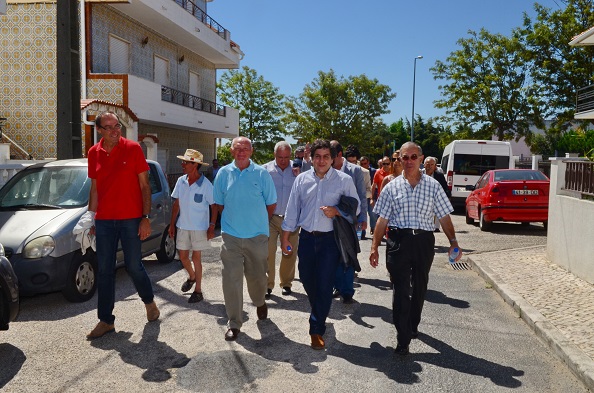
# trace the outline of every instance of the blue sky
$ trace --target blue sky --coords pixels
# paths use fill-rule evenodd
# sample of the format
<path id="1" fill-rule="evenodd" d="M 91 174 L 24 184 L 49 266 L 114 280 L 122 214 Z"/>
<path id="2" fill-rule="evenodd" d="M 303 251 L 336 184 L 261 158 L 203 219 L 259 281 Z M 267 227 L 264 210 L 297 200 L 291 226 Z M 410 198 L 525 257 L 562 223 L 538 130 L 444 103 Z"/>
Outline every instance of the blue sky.
<path id="1" fill-rule="evenodd" d="M 459 48 L 456 40 L 468 37 L 468 30 L 478 31 L 483 27 L 493 33 L 509 34 L 513 28 L 522 26 L 523 11 L 534 17 L 533 0 L 369 0 L 365 1 L 313 0 L 292 1 L 286 0 L 215 0 L 208 4 L 207 13 L 231 32 L 231 39 L 239 44 L 246 57 L 240 63 L 254 69 L 268 81 L 274 84 L 284 95 L 297 96 L 302 92 L 304 86 L 315 78 L 320 70 L 327 72 L 331 69 L 343 76 L 366 74 L 370 78 L 377 78 L 380 83 L 388 85 L 397 95 L 389 107 L 391 113 L 382 117 L 389 124 L 401 118 L 410 119 L 412 111 L 412 94 L 414 58 L 420 54 L 424 58 L 417 60 L 416 76 L 415 113 L 426 119 L 444 113 L 433 106 L 433 102 L 441 97 L 438 88 L 441 81 L 434 80 L 430 69 L 437 60 L 445 61 L 449 54 Z M 564 5 L 558 0 L 539 0 L 540 4 L 556 10 Z"/>

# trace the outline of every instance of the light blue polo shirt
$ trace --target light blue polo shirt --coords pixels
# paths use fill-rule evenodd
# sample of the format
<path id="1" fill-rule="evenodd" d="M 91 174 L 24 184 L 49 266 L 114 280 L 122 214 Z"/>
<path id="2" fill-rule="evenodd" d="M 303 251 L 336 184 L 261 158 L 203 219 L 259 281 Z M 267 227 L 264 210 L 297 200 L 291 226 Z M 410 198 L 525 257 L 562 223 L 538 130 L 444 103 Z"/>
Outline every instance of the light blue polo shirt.
<path id="1" fill-rule="evenodd" d="M 176 226 L 181 229 L 188 230 L 208 230 L 210 222 L 210 205 L 214 203 L 212 183 L 203 175 L 195 182 L 190 186 L 186 175 L 179 177 L 172 193 L 172 197 L 179 200 L 180 214 Z"/>
<path id="2" fill-rule="evenodd" d="M 251 238 L 261 235 L 269 236 L 269 223 L 267 206 L 276 203 L 277 197 L 273 180 L 267 170 L 250 160 L 250 165 L 241 172 L 234 162 L 221 168 L 216 176 L 214 184 L 214 203 L 224 206 L 221 219 L 221 231 L 237 238 Z"/>

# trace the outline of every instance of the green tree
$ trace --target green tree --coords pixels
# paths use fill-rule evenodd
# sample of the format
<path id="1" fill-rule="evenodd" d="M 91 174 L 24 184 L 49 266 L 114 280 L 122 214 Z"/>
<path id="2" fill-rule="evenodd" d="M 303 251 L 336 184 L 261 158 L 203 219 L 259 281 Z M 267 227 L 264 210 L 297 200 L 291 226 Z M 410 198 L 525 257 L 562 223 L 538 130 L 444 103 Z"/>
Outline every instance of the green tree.
<path id="1" fill-rule="evenodd" d="M 594 48 L 590 46 L 582 47 L 573 47 L 568 44 L 572 38 L 588 29 L 594 25 L 593 4 L 591 0 L 566 0 L 566 8 L 553 11 L 537 3 L 533 6 L 538 16 L 533 20 L 524 14 L 523 28 L 518 31 L 524 37 L 529 58 L 533 65 L 530 69 L 532 78 L 538 86 L 537 93 L 547 105 L 543 109 L 543 118 L 554 119 L 552 127 L 562 131 L 579 122 L 574 119 L 575 103 L 575 98 L 577 90 L 590 84 L 594 81 Z"/>
<path id="2" fill-rule="evenodd" d="M 275 143 L 283 139 L 284 131 L 281 120 L 284 115 L 284 95 L 279 93 L 279 89 L 259 75 L 251 68 L 245 66 L 240 70 L 228 70 L 221 77 L 217 85 L 220 99 L 224 104 L 239 109 L 239 134 L 250 139 L 254 148 L 254 153 L 252 157 L 254 161 L 262 163 L 271 160 L 273 156 L 273 150 Z"/>
<path id="3" fill-rule="evenodd" d="M 377 142 L 382 140 L 380 133 L 385 127 L 379 116 L 390 112 L 387 108 L 389 103 L 395 96 L 387 85 L 380 84 L 377 79 L 370 79 L 364 75 L 344 77 L 338 77 L 332 69 L 328 72 L 319 71 L 318 76 L 311 83 L 306 85 L 299 97 L 293 97 L 287 101 L 287 115 L 285 119 L 289 133 L 299 141 L 312 141 L 318 138 L 331 139 L 336 139 L 344 146 L 351 144 L 357 145 L 360 151 L 371 155 L 378 151 Z"/>
<path id="4" fill-rule="evenodd" d="M 431 69 L 435 79 L 446 80 L 446 84 L 439 86 L 443 98 L 434 102 L 436 107 L 446 109 L 446 114 L 442 119 L 451 122 L 455 126 L 472 126 L 480 138 L 488 139 L 495 134 L 499 140 L 518 138 L 529 134 L 530 122 L 539 118 L 538 103 L 533 94 L 534 89 L 527 77 L 530 64 L 526 58 L 522 40 L 517 34 L 507 37 L 500 34 L 492 34 L 482 28 L 479 33 L 469 31 L 470 37 L 457 40 L 461 48 L 451 53 L 445 62 L 438 61 Z"/>

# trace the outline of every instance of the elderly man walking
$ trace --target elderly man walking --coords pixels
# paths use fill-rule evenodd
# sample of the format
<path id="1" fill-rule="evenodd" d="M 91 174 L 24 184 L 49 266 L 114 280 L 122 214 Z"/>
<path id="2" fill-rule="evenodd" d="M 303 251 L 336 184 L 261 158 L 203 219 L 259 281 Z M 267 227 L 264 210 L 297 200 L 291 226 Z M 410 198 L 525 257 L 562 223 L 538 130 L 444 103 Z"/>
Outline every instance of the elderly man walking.
<path id="1" fill-rule="evenodd" d="M 436 214 L 450 243 L 450 251 L 459 246 L 455 236 L 455 230 L 449 214 L 453 211 L 452 206 L 439 183 L 434 179 L 422 173 L 420 167 L 423 157 L 421 147 L 413 142 L 405 142 L 400 151 L 403 168 L 403 174 L 390 182 L 382 190 L 374 210 L 379 215 L 369 259 L 372 267 L 377 267 L 379 263 L 378 247 L 386 228 L 389 228 L 386 252 L 386 266 L 393 284 L 393 320 L 397 333 L 396 355 L 405 355 L 409 353 L 410 340 L 418 337 L 418 330 L 429 278 L 429 274 L 435 253 L 434 248 L 435 243 L 433 218 Z M 462 252 L 455 260 L 460 260 Z"/>
<path id="2" fill-rule="evenodd" d="M 281 225 L 284 217 L 291 189 L 296 177 L 300 172 L 300 167 L 294 167 L 291 159 L 291 147 L 289 143 L 285 141 L 281 141 L 276 144 L 274 150 L 275 159 L 263 165 L 271 176 L 273 180 L 277 196 L 277 202 L 275 210 L 269 223 L 268 256 L 268 272 L 267 270 L 268 281 L 267 296 L 270 296 L 274 288 L 275 280 L 276 254 L 278 246 L 278 240 L 282 233 Z M 298 246 L 298 237 L 299 227 L 290 234 L 289 239 L 294 248 L 293 253 L 287 254 L 282 254 L 279 270 L 279 280 L 283 295 L 291 295 L 292 282 L 295 276 L 295 268 Z"/>
<path id="3" fill-rule="evenodd" d="M 222 245 L 220 254 L 223 266 L 222 271 L 222 284 L 226 310 L 228 318 L 228 329 L 224 336 L 227 341 L 237 340 L 242 325 L 243 297 L 243 276 L 245 275 L 249 294 L 252 301 L 257 307 L 258 320 L 266 319 L 268 312 L 265 297 L 267 286 L 267 257 L 269 229 L 269 221 L 276 207 L 276 191 L 271 177 L 265 169 L 253 163 L 250 158 L 253 152 L 251 141 L 245 137 L 238 137 L 232 140 L 231 153 L 235 161 L 220 169 L 215 179 L 214 188 L 214 199 L 221 216 Z M 216 222 L 213 216 L 212 223 Z"/>

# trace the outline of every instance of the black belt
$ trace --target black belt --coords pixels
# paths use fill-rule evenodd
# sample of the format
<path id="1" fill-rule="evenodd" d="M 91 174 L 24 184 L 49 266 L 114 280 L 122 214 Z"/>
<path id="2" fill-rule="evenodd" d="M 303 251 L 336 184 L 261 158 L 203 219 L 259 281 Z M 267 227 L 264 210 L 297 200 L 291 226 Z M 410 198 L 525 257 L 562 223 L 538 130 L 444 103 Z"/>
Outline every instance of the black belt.
<path id="1" fill-rule="evenodd" d="M 407 235 L 417 235 L 425 233 L 432 233 L 432 231 L 429 231 L 421 229 L 401 228 L 393 227 L 389 227 L 389 231 L 394 234 Z"/>
<path id="2" fill-rule="evenodd" d="M 326 236 L 334 233 L 333 232 L 333 231 L 324 232 L 322 231 L 307 231 L 302 229 L 301 232 L 312 236 Z"/>

